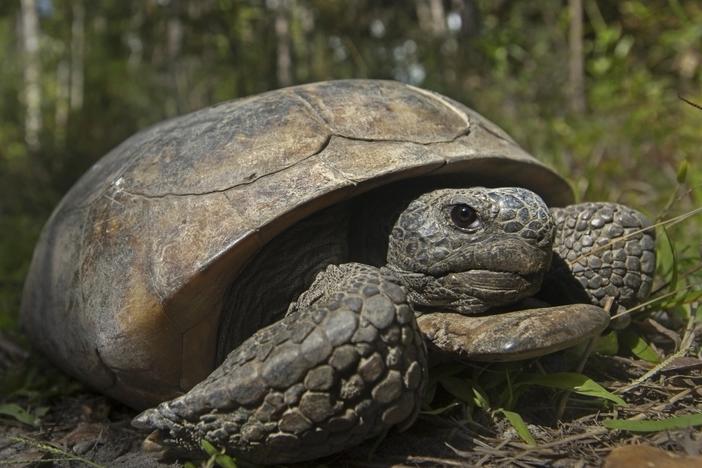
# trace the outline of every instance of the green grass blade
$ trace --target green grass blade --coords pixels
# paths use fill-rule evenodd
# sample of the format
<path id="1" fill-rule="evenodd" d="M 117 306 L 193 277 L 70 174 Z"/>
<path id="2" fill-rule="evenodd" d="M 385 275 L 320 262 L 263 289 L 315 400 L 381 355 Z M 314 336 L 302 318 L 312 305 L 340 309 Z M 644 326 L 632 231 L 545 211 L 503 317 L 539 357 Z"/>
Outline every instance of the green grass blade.
<path id="1" fill-rule="evenodd" d="M 597 338 L 592 352 L 610 356 L 617 354 L 619 345 L 618 340 L 618 334 L 614 331 L 610 332 Z"/>
<path id="2" fill-rule="evenodd" d="M 668 282 L 668 286 L 671 291 L 676 290 L 678 281 L 678 256 L 676 247 L 665 226 L 661 226 L 661 231 L 665 240 L 665 243 L 667 247 L 667 251 L 662 249 L 658 249 L 658 254 L 665 253 L 662 257 L 661 261 L 669 268 L 670 278 Z M 665 254 L 670 255 L 666 258 Z"/>
<path id="3" fill-rule="evenodd" d="M 473 386 L 471 380 L 454 377 L 445 377 L 438 380 L 442 387 L 452 395 L 461 401 L 473 407 L 474 402 L 474 397 Z"/>
<path id="4" fill-rule="evenodd" d="M 446 412 L 458 406 L 461 406 L 461 403 L 455 401 L 451 403 L 442 407 L 431 409 L 426 410 L 422 410 L 420 414 L 425 415 L 438 415 Z"/>
<path id="5" fill-rule="evenodd" d="M 702 297 L 702 290 L 694 290 L 685 293 L 678 298 L 677 302 L 683 304 L 688 304 L 699 301 Z"/>
<path id="6" fill-rule="evenodd" d="M 18 405 L 13 403 L 6 404 L 0 404 L 0 415 L 10 416 L 19 422 L 27 425 L 34 426 L 34 427 L 38 426 L 38 419 L 33 415 Z"/>
<path id="7" fill-rule="evenodd" d="M 685 159 L 680 162 L 680 163 L 677 170 L 676 178 L 677 182 L 682 185 L 687 181 L 688 166 L 689 168 L 688 161 Z"/>
<path id="8" fill-rule="evenodd" d="M 486 410 L 490 407 L 490 403 L 489 398 L 485 391 L 477 385 L 473 385 L 473 391 L 474 397 L 473 401 L 476 406 L 484 410 Z"/>
<path id="9" fill-rule="evenodd" d="M 208 455 L 212 456 L 216 456 L 220 453 L 219 452 L 210 442 L 205 439 L 200 440 L 200 445 L 203 451 L 205 451 Z"/>
<path id="10" fill-rule="evenodd" d="M 702 425 L 702 413 L 670 417 L 660 420 L 631 420 L 607 419 L 602 422 L 604 426 L 610 429 L 616 429 L 634 432 L 657 432 L 675 429 L 683 429 Z"/>
<path id="11" fill-rule="evenodd" d="M 215 446 L 205 439 L 202 439 L 200 443 L 201 447 L 210 457 L 209 463 L 213 462 L 212 461 L 222 468 L 237 468 L 237 463 L 236 465 L 235 459 L 224 453 L 224 450 L 220 451 Z"/>
<path id="12" fill-rule="evenodd" d="M 10 440 L 22 443 L 43 453 L 46 453 L 58 456 L 63 461 L 78 461 L 82 464 L 95 468 L 106 468 L 106 466 L 92 461 L 77 455 L 51 443 L 37 440 L 26 436 L 15 436 L 10 438 Z"/>
<path id="13" fill-rule="evenodd" d="M 515 412 L 503 409 L 500 409 L 496 412 L 502 413 L 514 428 L 520 437 L 528 444 L 532 446 L 536 446 L 536 442 L 529 430 L 521 415 Z"/>
<path id="14" fill-rule="evenodd" d="M 626 406 L 626 402 L 620 397 L 610 392 L 590 378 L 582 374 L 576 373 L 553 373 L 544 375 L 532 374 L 526 374 L 520 380 L 518 385 L 538 385 L 561 390 L 568 390 L 578 394 L 594 397 L 610 401 L 618 405 Z"/>
<path id="15" fill-rule="evenodd" d="M 237 468 L 237 464 L 233 458 L 225 454 L 220 454 L 215 457 L 215 462 L 222 468 Z"/>
<path id="16" fill-rule="evenodd" d="M 660 357 L 652 347 L 639 335 L 631 331 L 625 331 L 620 334 L 620 341 L 623 347 L 635 356 L 643 360 L 656 364 L 660 362 Z"/>

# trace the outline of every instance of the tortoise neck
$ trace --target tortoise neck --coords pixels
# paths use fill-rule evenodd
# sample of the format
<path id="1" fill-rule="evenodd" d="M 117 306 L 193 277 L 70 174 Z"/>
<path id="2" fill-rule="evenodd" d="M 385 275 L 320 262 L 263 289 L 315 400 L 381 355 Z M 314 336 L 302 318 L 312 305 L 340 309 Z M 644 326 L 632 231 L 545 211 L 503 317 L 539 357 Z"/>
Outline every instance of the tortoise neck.
<path id="1" fill-rule="evenodd" d="M 328 265 L 342 263 L 348 259 L 348 226 L 349 222 L 348 207 L 341 206 L 328 208 L 299 222 L 273 239 L 258 252 L 230 287 L 224 299 L 223 311 L 218 333 L 216 364 L 220 364 L 229 353 L 258 330 L 282 318 L 293 301 L 311 285 L 316 275 Z"/>
<path id="2" fill-rule="evenodd" d="M 415 194 L 381 188 L 360 197 L 355 201 L 350 216 L 349 235 L 350 255 L 353 261 L 377 267 L 383 267 L 386 263 L 389 236 L 396 220 L 412 199 Z"/>

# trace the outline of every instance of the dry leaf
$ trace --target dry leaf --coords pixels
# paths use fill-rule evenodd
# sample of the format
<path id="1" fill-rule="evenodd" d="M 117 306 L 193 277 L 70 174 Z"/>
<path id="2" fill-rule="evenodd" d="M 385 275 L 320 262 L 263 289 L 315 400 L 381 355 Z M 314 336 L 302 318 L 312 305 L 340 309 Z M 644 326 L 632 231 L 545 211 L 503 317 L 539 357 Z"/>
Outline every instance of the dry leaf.
<path id="1" fill-rule="evenodd" d="M 656 468 L 694 468 L 698 467 L 702 468 L 702 456 L 688 456 L 680 455 L 647 445 L 630 445 L 615 448 L 606 459 L 604 464 L 604 468 L 626 468 L 633 467 Z"/>

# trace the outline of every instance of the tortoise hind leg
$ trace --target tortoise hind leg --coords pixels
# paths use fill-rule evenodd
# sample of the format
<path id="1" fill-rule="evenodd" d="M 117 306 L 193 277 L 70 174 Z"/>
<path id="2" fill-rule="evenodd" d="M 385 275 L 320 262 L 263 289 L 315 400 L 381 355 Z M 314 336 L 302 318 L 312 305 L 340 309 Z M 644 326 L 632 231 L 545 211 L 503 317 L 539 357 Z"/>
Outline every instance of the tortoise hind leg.
<path id="1" fill-rule="evenodd" d="M 584 203 L 551 209 L 557 226 L 557 233 L 554 245 L 554 258 L 551 270 L 545 277 L 541 295 L 552 303 L 590 302 L 602 306 L 612 297 L 619 306 L 630 307 L 645 300 L 649 296 L 656 264 L 655 249 L 655 232 L 646 218 L 636 210 L 614 203 Z"/>
<path id="2" fill-rule="evenodd" d="M 202 438 L 250 461 L 265 464 L 295 462 L 324 456 L 355 445 L 396 425 L 403 428 L 412 423 L 418 413 L 423 385 L 426 379 L 426 352 L 411 309 L 407 304 L 404 289 L 373 267 L 352 263 L 329 267 L 318 275 L 313 284 L 290 309 L 283 319 L 259 331 L 229 354 L 225 361 L 203 381 L 184 395 L 148 410 L 136 417 L 133 424 L 139 428 L 157 429 L 159 438 L 164 445 L 197 452 Z"/>

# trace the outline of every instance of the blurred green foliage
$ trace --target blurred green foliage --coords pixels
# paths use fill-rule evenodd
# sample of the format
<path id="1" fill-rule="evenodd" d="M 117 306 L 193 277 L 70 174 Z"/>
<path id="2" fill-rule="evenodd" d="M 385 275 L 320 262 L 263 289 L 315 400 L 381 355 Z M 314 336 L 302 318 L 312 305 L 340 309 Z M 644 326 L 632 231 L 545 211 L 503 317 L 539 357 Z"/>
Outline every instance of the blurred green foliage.
<path id="1" fill-rule="evenodd" d="M 443 93 L 469 105 L 501 125 L 531 152 L 554 166 L 570 179 L 580 199 L 621 201 L 641 209 L 653 219 L 677 215 L 698 205 L 702 183 L 702 111 L 677 98 L 679 94 L 702 104 L 702 3 L 695 0 L 582 0 L 582 50 L 578 52 L 569 34 L 574 2 L 548 0 L 529 2 L 454 0 L 415 0 L 402 3 L 376 0 L 269 0 L 265 2 L 226 0 L 26 0 L 0 2 L 0 181 L 0 329 L 15 327 L 23 281 L 40 228 L 61 196 L 90 165 L 131 133 L 163 119 L 217 102 L 290 84 L 338 78 L 381 78 L 401 80 Z M 38 19 L 39 121 L 38 144 L 28 144 L 27 51 L 22 19 L 29 6 Z M 699 263 L 702 223 L 699 216 L 677 227 L 677 250 L 690 264 Z M 572 60 L 582 60 L 584 109 L 574 105 Z M 683 181 L 676 178 L 683 160 L 689 164 Z"/>

